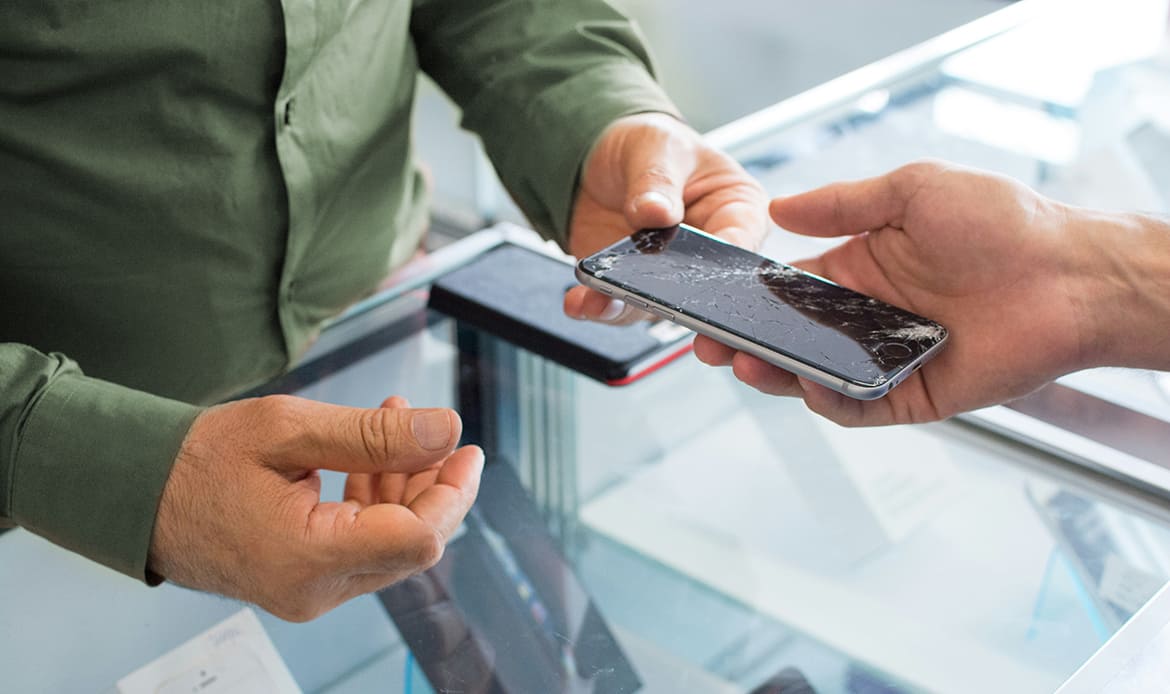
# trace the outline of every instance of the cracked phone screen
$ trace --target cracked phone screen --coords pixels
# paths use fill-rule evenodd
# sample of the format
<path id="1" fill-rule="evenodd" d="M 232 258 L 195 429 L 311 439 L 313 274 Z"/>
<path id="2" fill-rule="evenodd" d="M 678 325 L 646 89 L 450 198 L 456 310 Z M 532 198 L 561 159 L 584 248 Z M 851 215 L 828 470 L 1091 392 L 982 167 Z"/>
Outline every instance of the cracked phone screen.
<path id="1" fill-rule="evenodd" d="M 946 338 L 946 329 L 935 322 L 786 265 L 780 264 L 682 225 L 665 229 L 643 230 L 580 263 L 584 271 L 630 292 L 851 382 L 867 386 L 881 386 Z"/>

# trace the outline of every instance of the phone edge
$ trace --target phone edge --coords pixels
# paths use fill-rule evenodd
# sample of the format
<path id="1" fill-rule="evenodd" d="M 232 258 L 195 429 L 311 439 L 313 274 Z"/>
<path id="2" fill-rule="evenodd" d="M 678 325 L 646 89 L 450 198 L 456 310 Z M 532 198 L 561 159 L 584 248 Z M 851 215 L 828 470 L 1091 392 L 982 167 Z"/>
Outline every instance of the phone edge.
<path id="1" fill-rule="evenodd" d="M 575 265 L 575 275 L 582 284 L 617 299 L 645 304 L 655 315 L 761 359 L 768 363 L 824 386 L 853 399 L 866 401 L 879 399 L 907 378 L 937 353 L 947 340 L 949 334 L 885 382 L 871 386 L 856 383 L 815 368 L 809 365 L 717 327 L 690 317 L 643 295 L 634 294 L 589 273 L 581 265 L 587 259 L 582 259 Z"/>

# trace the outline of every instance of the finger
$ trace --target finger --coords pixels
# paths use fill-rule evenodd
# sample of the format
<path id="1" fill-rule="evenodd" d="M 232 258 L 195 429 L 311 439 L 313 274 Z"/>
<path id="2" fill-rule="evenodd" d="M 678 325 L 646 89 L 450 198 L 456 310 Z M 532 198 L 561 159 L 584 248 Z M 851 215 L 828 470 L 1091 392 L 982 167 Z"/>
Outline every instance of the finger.
<path id="1" fill-rule="evenodd" d="M 454 447 L 461 433 L 461 422 L 457 412 L 443 408 L 412 409 L 392 408 L 362 409 L 337 406 L 298 398 L 263 398 L 270 410 L 261 413 L 266 425 L 276 432 L 277 440 L 262 451 L 270 466 L 285 470 L 328 469 L 352 473 L 409 472 L 423 469 L 446 458 Z"/>
<path id="2" fill-rule="evenodd" d="M 337 565 L 354 573 L 396 574 L 400 577 L 431 567 L 440 558 L 444 547 L 470 509 L 478 489 L 484 458 L 481 450 L 474 446 L 466 446 L 453 453 L 443 465 L 433 486 L 421 493 L 410 506 L 388 503 L 379 503 L 363 508 L 346 522 L 325 516 L 320 523 L 311 526 L 312 536 L 324 544 Z"/>
<path id="3" fill-rule="evenodd" d="M 405 485 L 406 473 L 383 473 L 371 475 L 361 475 L 354 473 L 347 478 L 347 494 L 350 487 L 350 481 L 357 477 L 366 477 L 364 495 L 353 497 L 365 505 L 375 503 L 398 503 L 401 496 L 401 488 Z M 405 409 L 410 407 L 408 400 L 404 397 L 395 395 L 386 398 L 379 407 Z M 361 482 L 355 482 L 355 487 Z M 397 486 L 397 495 L 394 494 Z"/>
<path id="4" fill-rule="evenodd" d="M 859 426 L 863 417 L 862 409 L 863 401 L 852 399 L 825 387 L 802 378 L 799 382 L 799 386 L 806 404 L 811 411 L 843 426 Z"/>
<path id="5" fill-rule="evenodd" d="M 788 264 L 804 271 L 824 278 L 831 279 L 827 274 L 827 269 L 824 256 L 817 256 L 799 260 Z"/>
<path id="6" fill-rule="evenodd" d="M 693 343 L 693 352 L 700 361 L 711 366 L 730 366 L 733 358 L 736 353 L 735 349 L 706 336 L 697 335 Z"/>
<path id="7" fill-rule="evenodd" d="M 626 182 L 626 203 L 623 211 L 632 229 L 667 227 L 681 222 L 684 214 L 683 188 L 696 166 L 696 154 L 693 142 L 665 127 L 637 131 L 640 136 L 627 138 L 628 146 L 624 160 L 624 175 Z"/>
<path id="8" fill-rule="evenodd" d="M 703 220 L 700 226 L 709 233 L 737 246 L 757 252 L 763 245 L 768 233 L 768 224 L 763 192 L 755 183 L 750 181 L 741 185 L 745 190 L 738 199 L 722 204 Z"/>
<path id="9" fill-rule="evenodd" d="M 383 503 L 393 503 L 407 505 L 415 498 L 422 489 L 433 484 L 441 467 L 441 463 L 427 469 L 410 474 L 400 473 L 381 474 L 375 497 L 377 501 Z"/>
<path id="10" fill-rule="evenodd" d="M 396 408 L 405 409 L 410 408 L 408 400 L 404 397 L 395 395 L 389 397 L 382 402 L 381 407 L 386 408 Z"/>
<path id="11" fill-rule="evenodd" d="M 377 479 L 381 476 L 361 473 L 352 473 L 347 476 L 344 489 L 343 499 L 347 501 L 354 501 L 364 506 L 375 503 Z"/>
<path id="12" fill-rule="evenodd" d="M 406 473 L 387 473 L 379 476 L 378 484 L 375 491 L 375 498 L 380 503 L 405 504 L 404 497 L 408 479 L 410 475 Z"/>
<path id="13" fill-rule="evenodd" d="M 484 462 L 484 453 L 476 446 L 465 446 L 452 454 L 439 470 L 433 485 L 423 491 L 409 504 L 409 508 L 422 520 L 437 531 L 444 541 L 452 536 L 470 509 L 477 495 Z"/>
<path id="14" fill-rule="evenodd" d="M 781 396 L 800 396 L 802 393 L 794 375 L 749 354 L 741 352 L 705 336 L 695 337 L 694 352 L 701 361 L 712 366 L 731 366 L 738 380 L 766 394 Z"/>
<path id="15" fill-rule="evenodd" d="M 427 467 L 445 458 L 455 446 L 461 434 L 462 425 L 459 415 L 452 410 L 444 408 L 407 409 L 399 408 L 380 408 L 369 410 L 351 410 L 346 417 L 339 417 L 332 428 L 314 439 L 320 453 L 332 456 L 322 463 L 318 458 L 319 467 L 347 472 L 410 472 Z"/>
<path id="16" fill-rule="evenodd" d="M 442 468 L 438 466 L 410 475 L 406 478 L 404 487 L 401 494 L 401 503 L 410 506 L 420 494 L 434 485 Z"/>
<path id="17" fill-rule="evenodd" d="M 565 294 L 564 309 L 566 315 L 581 320 L 588 320 L 613 325 L 626 325 L 651 318 L 650 314 L 635 308 L 622 301 L 585 287 L 575 287 Z"/>
<path id="18" fill-rule="evenodd" d="M 598 292 L 592 292 L 589 288 L 582 286 L 578 286 L 572 288 L 565 293 L 563 300 L 563 310 L 565 315 L 576 320 L 582 320 L 586 319 L 584 312 L 584 305 L 588 297 Z"/>
<path id="19" fill-rule="evenodd" d="M 747 353 L 739 352 L 733 357 L 731 365 L 736 378 L 762 392 L 769 395 L 792 397 L 803 395 L 795 375 Z"/>
<path id="20" fill-rule="evenodd" d="M 406 473 L 382 473 L 373 475 L 367 475 L 367 484 L 364 499 L 357 499 L 367 505 L 374 503 L 399 503 L 401 496 L 401 490 L 405 483 Z M 410 407 L 408 400 L 404 397 L 395 395 L 385 399 L 380 406 L 384 408 L 393 408 L 404 409 Z M 355 473 L 348 476 L 350 480 L 359 475 Z M 347 491 L 350 486 L 347 479 Z"/>
<path id="21" fill-rule="evenodd" d="M 909 201 L 925 182 L 938 175 L 944 167 L 931 163 L 919 163 L 902 168 L 885 175 L 853 182 L 836 183 L 801 194 L 773 200 L 768 208 L 775 223 L 793 232 L 811 236 L 830 237 L 856 234 L 889 226 L 901 228 Z"/>
<path id="22" fill-rule="evenodd" d="M 895 423 L 891 401 L 888 397 L 872 401 L 864 401 L 855 399 L 800 377 L 799 386 L 803 393 L 803 399 L 811 411 L 844 427 L 882 426 Z"/>
<path id="23" fill-rule="evenodd" d="M 766 233 L 751 229 L 743 225 L 716 227 L 708 226 L 703 230 L 714 229 L 709 233 L 731 244 L 758 253 L 764 242 Z"/>

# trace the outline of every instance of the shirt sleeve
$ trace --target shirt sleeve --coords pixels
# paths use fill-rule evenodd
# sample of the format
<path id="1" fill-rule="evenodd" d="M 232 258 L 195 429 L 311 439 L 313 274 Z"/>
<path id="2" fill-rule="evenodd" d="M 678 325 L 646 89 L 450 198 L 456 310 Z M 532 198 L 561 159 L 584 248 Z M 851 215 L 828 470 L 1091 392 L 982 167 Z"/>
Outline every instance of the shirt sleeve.
<path id="1" fill-rule="evenodd" d="M 147 556 L 159 500 L 182 441 L 200 408 L 84 376 L 76 364 L 59 354 L 44 354 L 24 345 L 0 342 L 0 525 L 20 526 L 59 545 L 140 580 L 147 580 Z"/>
<path id="2" fill-rule="evenodd" d="M 608 124 L 622 116 L 646 112 L 678 113 L 653 77 L 651 61 L 637 25 L 605 0 L 415 0 L 411 28 L 422 70 L 432 77 L 463 111 L 463 127 L 479 135 L 506 188 L 538 231 L 564 244 L 580 167 L 597 137 Z"/>

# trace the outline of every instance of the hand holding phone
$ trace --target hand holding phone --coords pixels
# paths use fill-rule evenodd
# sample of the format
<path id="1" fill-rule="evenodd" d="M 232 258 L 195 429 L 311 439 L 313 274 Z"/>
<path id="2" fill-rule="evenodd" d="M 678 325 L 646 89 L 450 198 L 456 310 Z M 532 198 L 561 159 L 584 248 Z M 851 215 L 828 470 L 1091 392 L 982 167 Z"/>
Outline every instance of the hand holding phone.
<path id="1" fill-rule="evenodd" d="M 576 276 L 584 284 L 851 397 L 863 400 L 879 399 L 942 349 L 948 335 L 944 327 L 933 321 L 727 243 L 685 224 L 668 228 L 643 230 L 579 262 Z"/>

